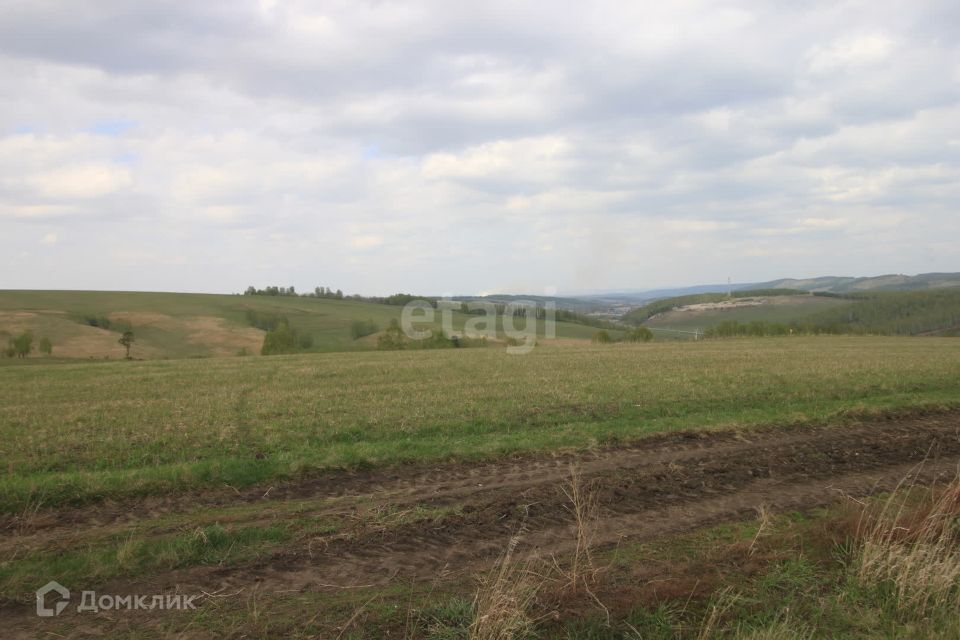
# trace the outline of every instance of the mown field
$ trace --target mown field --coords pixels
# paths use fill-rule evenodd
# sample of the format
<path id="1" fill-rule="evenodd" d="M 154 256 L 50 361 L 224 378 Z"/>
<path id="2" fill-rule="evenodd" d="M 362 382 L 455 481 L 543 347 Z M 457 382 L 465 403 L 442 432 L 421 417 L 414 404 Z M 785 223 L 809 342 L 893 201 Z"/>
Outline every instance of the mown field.
<path id="1" fill-rule="evenodd" d="M 460 457 L 466 459 L 524 450 L 582 447 L 676 429 L 823 420 L 842 411 L 960 402 L 960 341 L 935 338 L 798 337 L 689 343 L 540 346 L 526 356 L 512 356 L 499 349 L 380 352 L 144 362 L 110 362 L 0 367 L 0 455 L 6 471 L 0 483 L 0 509 L 10 512 L 39 502 L 45 505 L 90 502 L 106 497 L 173 492 L 204 486 L 242 486 L 279 478 L 292 478 L 322 469 Z"/>
<path id="2" fill-rule="evenodd" d="M 895 494 L 907 507 L 884 510 L 869 494 L 895 488 L 902 477 L 923 485 L 952 476 L 960 459 L 960 340 L 822 336 L 602 345 L 559 341 L 513 357 L 502 348 L 305 354 L 289 356 L 63 363 L 19 361 L 0 368 L 0 529 L 0 610 L 9 637 L 394 638 L 603 638 L 953 638 L 960 599 L 960 532 L 954 525 L 960 487 Z M 106 594 L 197 594 L 198 608 L 190 611 L 76 611 L 81 589 Z M 51 579 L 69 586 L 75 598 L 63 616 L 42 620 L 33 613 L 33 591 Z"/>

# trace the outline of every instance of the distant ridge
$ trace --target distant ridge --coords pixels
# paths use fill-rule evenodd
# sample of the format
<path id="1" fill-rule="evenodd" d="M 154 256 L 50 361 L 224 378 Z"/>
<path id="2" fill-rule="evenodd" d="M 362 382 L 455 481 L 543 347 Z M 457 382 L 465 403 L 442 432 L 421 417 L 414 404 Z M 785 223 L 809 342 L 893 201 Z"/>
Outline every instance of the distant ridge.
<path id="1" fill-rule="evenodd" d="M 960 287 L 960 273 L 926 273 L 912 276 L 901 274 L 891 274 L 869 277 L 847 277 L 827 276 L 804 279 L 783 279 L 752 285 L 733 287 L 737 290 L 747 290 L 767 288 L 778 288 L 802 290 L 814 292 L 847 293 L 862 291 L 900 291 L 930 289 L 949 287 Z"/>

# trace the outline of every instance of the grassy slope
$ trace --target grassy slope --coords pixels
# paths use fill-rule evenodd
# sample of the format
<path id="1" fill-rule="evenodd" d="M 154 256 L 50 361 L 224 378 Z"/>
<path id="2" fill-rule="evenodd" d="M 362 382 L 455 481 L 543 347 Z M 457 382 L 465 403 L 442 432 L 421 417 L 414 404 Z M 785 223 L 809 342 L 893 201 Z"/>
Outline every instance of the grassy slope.
<path id="1" fill-rule="evenodd" d="M 0 481 L 1 510 L 17 510 L 38 499 L 47 505 L 111 495 L 159 493 L 222 483 L 244 485 L 324 467 L 500 454 L 508 451 L 579 446 L 676 428 L 818 420 L 850 408 L 885 408 L 960 401 L 960 340 L 821 337 L 607 346 L 542 346 L 525 356 L 509 356 L 501 349 L 483 349 L 307 355 L 264 358 L 95 363 L 0 368 L 0 454 L 8 472 Z"/>
<path id="2" fill-rule="evenodd" d="M 688 330 L 705 329 L 725 321 L 736 321 L 742 323 L 757 321 L 784 323 L 804 320 L 823 311 L 847 306 L 852 303 L 848 300 L 833 298 L 808 296 L 770 297 L 767 304 L 756 306 L 717 310 L 712 310 L 692 312 L 680 310 L 668 311 L 648 320 L 643 324 L 652 328 Z"/>
<path id="3" fill-rule="evenodd" d="M 754 321 L 784 324 L 797 324 L 800 332 L 851 333 L 869 333 L 883 335 L 955 334 L 960 328 L 960 287 L 946 287 L 914 291 L 876 291 L 846 295 L 842 298 L 796 295 L 764 298 L 766 304 L 728 309 L 691 310 L 685 305 L 720 301 L 716 295 L 675 298 L 656 302 L 634 311 L 628 317 L 654 328 L 679 330 L 706 329 L 728 321 L 735 321 L 744 324 Z"/>
<path id="4" fill-rule="evenodd" d="M 54 342 L 54 355 L 58 354 L 57 346 L 71 340 L 83 342 L 92 358 L 122 357 L 123 351 L 116 343 L 117 336 L 112 333 L 77 324 L 75 317 L 81 315 L 105 316 L 112 314 L 160 314 L 173 317 L 169 321 L 157 323 L 133 319 L 137 342 L 133 351 L 135 357 L 146 358 L 233 355 L 245 344 L 249 353 L 257 353 L 263 338 L 254 333 L 252 341 L 236 341 L 226 330 L 253 332 L 247 325 L 245 313 L 249 309 L 285 314 L 298 331 L 312 335 L 316 352 L 372 349 L 376 343 L 373 339 L 353 340 L 349 328 L 355 320 L 371 320 L 383 329 L 400 314 L 400 307 L 349 300 L 334 300 L 309 298 L 142 292 L 53 291 L 0 291 L 0 332 L 31 328 L 38 337 L 47 336 Z M 557 323 L 557 337 L 588 340 L 597 329 L 569 323 Z M 191 334 L 191 326 L 198 318 L 223 319 L 222 331 Z M 25 320 L 14 320 L 12 314 L 28 311 L 37 315 Z M 455 313 L 454 328 L 461 329 L 467 316 Z"/>

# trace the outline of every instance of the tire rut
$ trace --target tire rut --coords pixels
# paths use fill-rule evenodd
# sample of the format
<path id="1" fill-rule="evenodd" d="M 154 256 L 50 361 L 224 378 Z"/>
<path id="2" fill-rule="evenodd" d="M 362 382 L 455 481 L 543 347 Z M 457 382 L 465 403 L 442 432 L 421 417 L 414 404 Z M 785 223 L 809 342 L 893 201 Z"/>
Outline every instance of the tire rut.
<path id="1" fill-rule="evenodd" d="M 150 580 L 163 589 L 233 590 L 256 584 L 267 590 L 299 590 L 387 584 L 396 581 L 435 581 L 440 575 L 451 579 L 489 568 L 517 532 L 523 529 L 518 552 L 537 556 L 563 555 L 576 541 L 562 485 L 577 461 L 583 483 L 597 499 L 596 544 L 602 549 L 626 540 L 644 540 L 747 517 L 763 504 L 774 511 L 807 509 L 835 502 L 843 494 L 859 496 L 891 488 L 911 472 L 924 483 L 955 475 L 960 457 L 960 421 L 953 415 L 946 417 L 806 430 L 776 437 L 775 431 L 744 440 L 728 437 L 714 446 L 704 446 L 702 439 L 691 446 L 668 446 L 589 455 L 579 460 L 548 460 L 533 469 L 502 469 L 499 476 L 468 474 L 469 479 L 484 479 L 471 487 L 460 478 L 416 491 L 394 485 L 390 504 L 460 504 L 461 512 L 430 521 L 418 521 L 375 531 L 318 538 L 245 566 L 229 568 L 195 568 Z"/>

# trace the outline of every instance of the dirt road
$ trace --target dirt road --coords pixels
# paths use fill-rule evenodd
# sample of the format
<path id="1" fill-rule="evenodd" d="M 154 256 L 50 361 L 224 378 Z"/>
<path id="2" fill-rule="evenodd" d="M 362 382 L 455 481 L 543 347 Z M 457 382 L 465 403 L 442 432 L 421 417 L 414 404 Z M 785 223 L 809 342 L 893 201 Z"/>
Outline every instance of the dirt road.
<path id="1" fill-rule="evenodd" d="M 776 511 L 801 510 L 890 488 L 910 473 L 924 482 L 955 474 L 960 460 L 960 412 L 825 427 L 691 432 L 654 436 L 630 447 L 602 448 L 586 453 L 526 456 L 485 463 L 452 464 L 330 475 L 298 484 L 241 491 L 228 490 L 120 505 L 116 504 L 38 514 L 28 523 L 9 520 L 0 552 L 42 548 L 62 535 L 81 536 L 84 530 L 126 526 L 136 519 L 232 505 L 258 505 L 240 523 L 276 522 L 286 517 L 328 516 L 350 521 L 360 513 L 390 513 L 391 517 L 362 519 L 365 524 L 327 535 L 312 536 L 246 565 L 193 567 L 143 578 L 112 581 L 103 588 L 111 593 L 221 592 L 257 586 L 264 591 L 321 590 L 460 577 L 490 567 L 513 535 L 522 529 L 518 552 L 546 556 L 568 552 L 576 541 L 565 488 L 575 468 L 598 505 L 595 545 L 606 548 L 625 540 L 643 540 L 753 516 L 761 505 Z M 436 517 L 407 520 L 396 516 L 417 508 L 432 509 Z M 24 620 L 20 603 L 7 603 L 0 612 Z M 295 513 L 272 508 L 297 501 Z"/>

